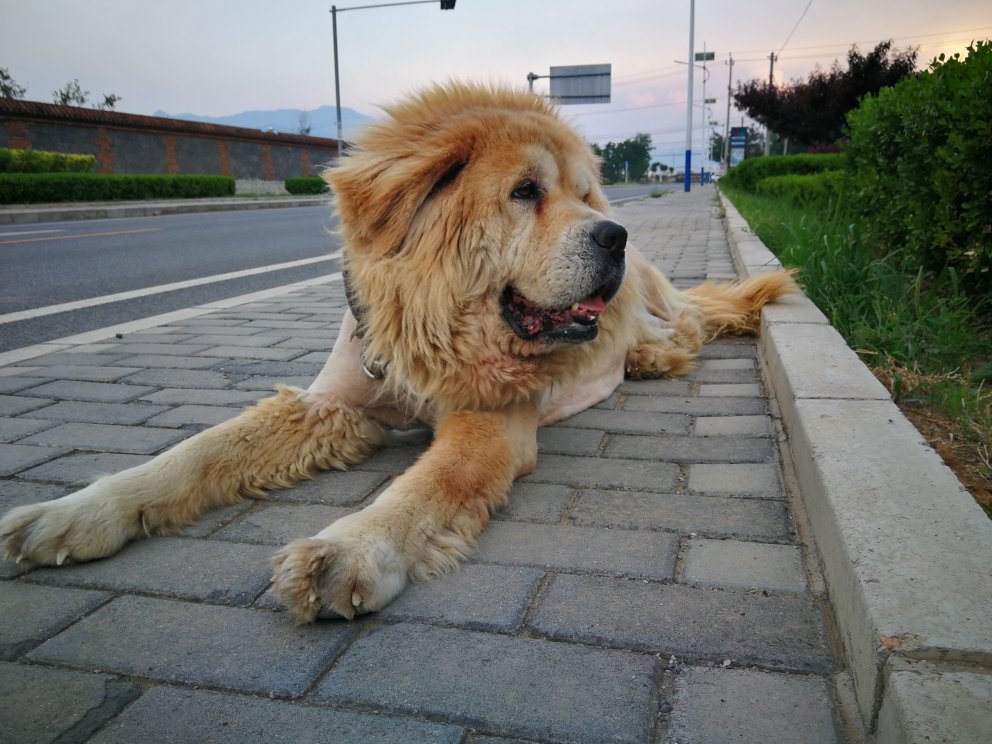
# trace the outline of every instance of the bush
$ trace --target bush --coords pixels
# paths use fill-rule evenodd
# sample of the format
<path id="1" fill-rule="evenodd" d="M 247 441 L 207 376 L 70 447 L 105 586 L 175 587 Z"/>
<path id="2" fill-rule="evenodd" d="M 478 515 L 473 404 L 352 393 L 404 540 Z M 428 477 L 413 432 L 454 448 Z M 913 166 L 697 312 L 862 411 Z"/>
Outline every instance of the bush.
<path id="1" fill-rule="evenodd" d="M 867 234 L 886 250 L 897 251 L 908 265 L 924 267 L 934 274 L 948 269 L 977 297 L 987 296 L 992 287 L 992 149 L 992 42 L 986 41 L 970 46 L 965 61 L 958 56 L 936 59 L 927 72 L 880 91 L 877 97 L 867 98 L 848 116 L 850 141 L 846 152 L 852 177 L 852 203 L 862 217 Z"/>
<path id="2" fill-rule="evenodd" d="M 63 153 L 26 149 L 14 149 L 0 148 L 0 173 L 33 173 L 56 172 L 89 172 L 97 162 L 95 156 Z"/>
<path id="3" fill-rule="evenodd" d="M 749 191 L 754 191 L 758 182 L 768 177 L 792 174 L 802 175 L 834 170 L 842 170 L 845 166 L 844 155 L 837 153 L 807 154 L 750 158 L 733 167 L 721 180 L 726 181 L 733 187 Z"/>
<path id="4" fill-rule="evenodd" d="M 285 179 L 285 188 L 290 194 L 297 195 L 307 195 L 324 193 L 329 191 L 328 185 L 324 179 L 320 177 L 299 177 Z"/>
<path id="5" fill-rule="evenodd" d="M 222 176 L 188 175 L 125 175 L 82 173 L 0 173 L 0 203 L 25 203 L 79 201 L 134 200 L 166 198 L 196 198 L 235 195 L 235 182 L 233 178 Z"/>
<path id="6" fill-rule="evenodd" d="M 798 207 L 814 206 L 826 208 L 830 203 L 836 203 L 846 188 L 846 174 L 842 171 L 829 170 L 818 173 L 804 174 L 792 174 L 766 177 L 756 182 L 755 191 L 760 195 L 781 198 Z"/>

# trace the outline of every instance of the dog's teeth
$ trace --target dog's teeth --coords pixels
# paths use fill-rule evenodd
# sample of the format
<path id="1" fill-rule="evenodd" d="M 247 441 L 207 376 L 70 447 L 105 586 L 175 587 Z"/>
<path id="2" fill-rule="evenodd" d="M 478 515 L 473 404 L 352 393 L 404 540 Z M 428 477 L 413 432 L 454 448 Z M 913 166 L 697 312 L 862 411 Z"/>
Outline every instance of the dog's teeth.
<path id="1" fill-rule="evenodd" d="M 317 602 L 318 596 L 315 592 L 311 591 L 308 598 L 308 602 L 311 604 L 315 604 Z"/>
<path id="2" fill-rule="evenodd" d="M 360 606 L 362 602 L 362 596 L 356 592 L 353 593 L 351 598 L 352 604 L 356 608 Z"/>
<path id="3" fill-rule="evenodd" d="M 69 550 L 64 548 L 57 553 L 56 562 L 57 566 L 63 565 L 69 554 Z"/>
<path id="4" fill-rule="evenodd" d="M 575 312 L 579 310 L 579 303 L 575 302 L 571 307 L 571 309 L 574 313 Z"/>

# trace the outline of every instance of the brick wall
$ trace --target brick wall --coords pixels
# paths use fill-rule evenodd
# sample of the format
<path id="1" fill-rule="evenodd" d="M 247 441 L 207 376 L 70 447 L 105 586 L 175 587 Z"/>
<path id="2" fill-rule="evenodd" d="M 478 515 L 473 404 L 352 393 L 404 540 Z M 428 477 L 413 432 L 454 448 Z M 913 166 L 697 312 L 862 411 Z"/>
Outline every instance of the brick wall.
<path id="1" fill-rule="evenodd" d="M 241 179 L 280 181 L 286 178 L 313 175 L 336 157 L 337 140 L 304 135 L 268 133 L 249 129 L 18 100 L 0 99 L 0 147 L 43 150 L 94 155 L 97 159 L 96 171 L 109 173 L 192 174 L 226 175 Z"/>

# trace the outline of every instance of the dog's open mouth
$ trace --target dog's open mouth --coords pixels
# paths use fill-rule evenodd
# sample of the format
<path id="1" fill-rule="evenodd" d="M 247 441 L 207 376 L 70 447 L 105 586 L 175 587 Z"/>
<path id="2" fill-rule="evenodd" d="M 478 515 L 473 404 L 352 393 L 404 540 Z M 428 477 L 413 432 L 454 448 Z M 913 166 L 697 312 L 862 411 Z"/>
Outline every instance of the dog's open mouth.
<path id="1" fill-rule="evenodd" d="M 501 298 L 502 314 L 515 334 L 526 341 L 541 338 L 572 343 L 578 343 L 594 339 L 598 333 L 597 321 L 609 301 L 616 293 L 619 287 L 615 282 L 607 282 L 589 296 L 560 309 L 548 309 L 529 300 L 513 287 L 506 287 Z"/>

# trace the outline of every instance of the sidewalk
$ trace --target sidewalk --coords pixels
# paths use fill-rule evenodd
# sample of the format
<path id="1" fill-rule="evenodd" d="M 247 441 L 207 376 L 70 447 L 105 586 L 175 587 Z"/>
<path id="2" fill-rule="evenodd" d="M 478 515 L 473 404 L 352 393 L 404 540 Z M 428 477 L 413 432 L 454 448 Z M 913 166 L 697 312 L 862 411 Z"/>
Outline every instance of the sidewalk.
<path id="1" fill-rule="evenodd" d="M 102 562 L 21 573 L 11 561 L 0 565 L 0 741 L 189 742 L 205 741 L 446 742 L 468 744 L 645 742 L 858 742 L 860 718 L 894 742 L 920 707 L 941 726 L 953 715 L 964 735 L 981 730 L 989 700 L 981 667 L 954 669 L 967 693 L 934 714 L 921 671 L 891 664 L 927 664 L 898 649 L 847 661 L 840 649 L 857 649 L 873 615 L 859 614 L 853 631 L 848 593 L 871 596 L 823 579 L 817 566 L 841 564 L 844 556 L 811 544 L 820 518 L 801 505 L 782 419 L 804 420 L 780 399 L 788 355 L 772 358 L 769 343 L 811 312 L 801 303 L 778 310 L 780 326 L 761 340 L 731 338 L 706 347 L 698 370 L 687 379 L 626 383 L 604 404 L 540 432 L 537 471 L 516 484 L 509 505 L 491 522 L 472 561 L 452 577 L 410 588 L 385 610 L 356 622 L 295 627 L 267 593 L 270 554 L 287 540 L 312 533 L 371 499 L 424 450 L 427 432 L 405 433 L 362 465 L 211 514 L 179 536 L 147 539 Z M 270 393 L 276 381 L 306 386 L 321 367 L 347 303 L 339 281 L 0 366 L 0 509 L 60 496 L 101 474 L 135 464 Z M 735 264 L 759 270 L 767 260 L 737 234 L 734 259 L 712 187 L 632 202 L 616 209 L 632 240 L 680 286 L 736 275 Z M 892 690 L 886 704 L 856 697 L 851 686 L 877 683 L 879 690 Z M 987 599 L 987 566 L 976 575 L 979 611 Z M 989 618 L 950 618 L 981 633 Z M 955 661 L 982 662 L 980 641 Z M 812 465 L 796 460 L 801 482 Z M 822 442 L 800 426 L 802 441 Z"/>
<path id="2" fill-rule="evenodd" d="M 125 218 L 193 213 L 199 212 L 310 206 L 322 206 L 326 208 L 330 201 L 330 196 L 326 194 L 313 196 L 275 196 L 265 197 L 235 196 L 216 198 L 94 202 L 75 203 L 21 204 L 0 205 L 0 225 L 44 223 L 86 219 Z"/>

